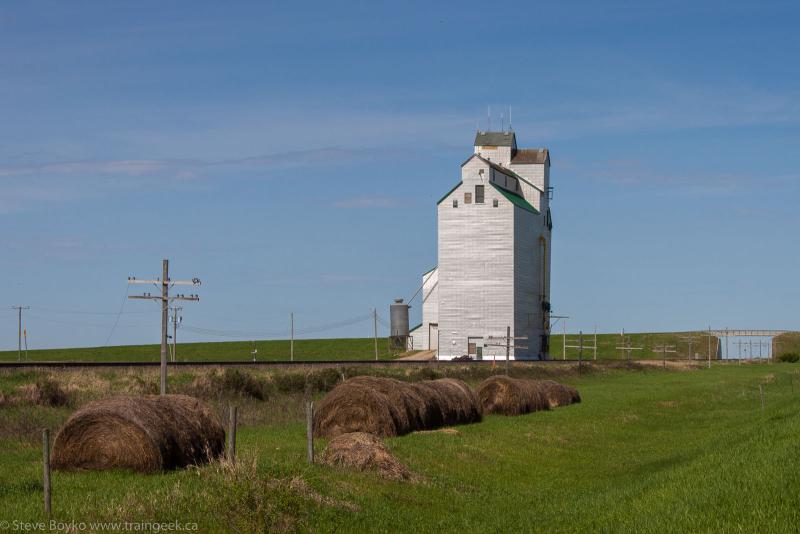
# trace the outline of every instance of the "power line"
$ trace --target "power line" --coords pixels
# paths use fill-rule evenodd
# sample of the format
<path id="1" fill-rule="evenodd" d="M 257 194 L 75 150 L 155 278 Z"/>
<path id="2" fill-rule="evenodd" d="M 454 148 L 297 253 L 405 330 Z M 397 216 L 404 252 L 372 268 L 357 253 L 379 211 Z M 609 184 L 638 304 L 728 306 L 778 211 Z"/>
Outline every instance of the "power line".
<path id="1" fill-rule="evenodd" d="M 111 315 L 116 316 L 122 314 L 140 315 L 143 314 L 152 314 L 153 312 L 144 311 L 110 312 L 73 310 L 46 308 L 36 306 L 32 308 L 38 312 L 72 315 Z M 127 292 L 126 297 L 127 299 Z"/>
<path id="2" fill-rule="evenodd" d="M 119 320 L 123 312 L 124 306 L 128 298 L 129 294 L 129 285 L 126 285 L 125 295 L 122 300 L 119 311 L 117 315 L 114 323 L 109 334 L 106 339 L 104 345 L 107 346 L 119 322 Z"/>
<path id="3" fill-rule="evenodd" d="M 99 323 L 79 321 L 65 320 L 39 316 L 38 314 L 32 312 L 28 312 L 27 316 L 34 318 L 38 321 L 57 324 L 72 325 L 90 327 L 102 328 L 106 329 L 113 325 L 110 323 Z M 137 324 L 121 323 L 116 326 L 119 328 L 135 328 L 152 326 L 158 323 L 154 323 L 138 323 Z"/>
<path id="4" fill-rule="evenodd" d="M 219 337 L 242 338 L 259 338 L 264 339 L 285 336 L 289 335 L 289 330 L 285 328 L 273 331 L 252 331 L 232 330 L 216 329 L 184 324 L 180 327 L 187 331 L 195 333 Z M 295 335 L 302 334 L 311 334 L 334 330 L 348 326 L 365 322 L 373 317 L 372 312 L 332 323 L 328 323 L 295 330 Z"/>

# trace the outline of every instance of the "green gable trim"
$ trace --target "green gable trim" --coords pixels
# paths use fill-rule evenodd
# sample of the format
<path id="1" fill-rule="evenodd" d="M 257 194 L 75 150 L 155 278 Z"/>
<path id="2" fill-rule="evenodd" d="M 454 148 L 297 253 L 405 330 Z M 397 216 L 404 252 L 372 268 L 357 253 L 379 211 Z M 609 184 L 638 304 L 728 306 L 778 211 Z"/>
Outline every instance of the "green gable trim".
<path id="1" fill-rule="evenodd" d="M 423 277 L 428 274 L 435 270 L 439 266 L 437 265 L 422 274 Z"/>
<path id="2" fill-rule="evenodd" d="M 516 206 L 530 212 L 538 215 L 540 212 L 534 208 L 531 204 L 522 197 L 504 189 L 491 182 L 490 183 L 492 186 Z"/>
<path id="3" fill-rule="evenodd" d="M 453 192 L 463 183 L 459 182 L 440 199 L 437 203 L 437 205 L 438 205 L 442 202 Z"/>
<path id="4" fill-rule="evenodd" d="M 421 322 L 420 324 L 410 329 L 409 332 L 410 333 L 415 331 L 422 327 L 423 325 Z"/>

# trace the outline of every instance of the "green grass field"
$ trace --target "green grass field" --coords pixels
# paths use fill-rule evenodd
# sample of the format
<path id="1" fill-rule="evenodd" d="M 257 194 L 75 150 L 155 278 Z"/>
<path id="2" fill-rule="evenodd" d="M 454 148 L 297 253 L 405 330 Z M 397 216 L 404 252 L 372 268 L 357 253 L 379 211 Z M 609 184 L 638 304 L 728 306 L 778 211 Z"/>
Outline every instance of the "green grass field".
<path id="1" fill-rule="evenodd" d="M 28 361 L 40 362 L 47 361 L 158 361 L 160 356 L 160 345 L 132 345 L 122 346 L 36 350 L 28 351 Z M 688 358 L 691 338 L 691 355 L 701 359 L 708 357 L 708 339 L 702 332 L 692 333 L 638 333 L 626 334 L 626 341 L 630 341 L 632 347 L 642 347 L 644 350 L 632 351 L 633 359 L 659 359 L 663 356 L 654 349 L 665 344 L 676 348 L 678 352 L 668 354 L 667 358 Z M 303 361 L 336 360 L 363 360 L 374 359 L 374 340 L 370 338 L 352 338 L 348 339 L 304 339 L 295 341 L 294 354 L 296 360 Z M 178 344 L 178 361 L 235 361 L 252 360 L 253 341 L 249 341 L 184 343 Z M 264 361 L 289 360 L 290 342 L 286 340 L 254 341 L 258 359 Z M 624 359 L 625 355 L 617 348 L 623 340 L 619 334 L 597 334 L 597 358 L 602 359 Z M 563 335 L 551 335 L 551 358 L 560 360 L 563 355 Z M 378 338 L 379 359 L 391 359 L 397 355 L 390 352 L 388 338 Z M 591 348 L 594 342 L 593 334 L 584 334 L 584 359 L 590 359 L 595 355 Z M 17 361 L 18 351 L 2 351 L 0 355 L 0 363 Z M 568 345 L 578 345 L 579 334 L 567 334 Z M 575 348 L 567 348 L 567 358 L 578 358 L 579 350 Z M 716 354 L 717 342 L 716 337 L 712 341 L 712 354 Z M 795 345 L 786 343 L 787 350 Z M 800 337 L 795 344 L 800 344 Z"/>
<path id="2" fill-rule="evenodd" d="M 178 343 L 177 361 L 252 361 L 254 344 L 257 351 L 256 358 L 261 361 L 290 360 L 290 340 L 268 340 L 264 341 L 206 342 L 202 343 Z M 28 351 L 27 360 L 23 353 L 23 361 L 159 361 L 160 357 L 160 345 L 132 345 L 121 346 L 35 350 Z M 294 340 L 294 356 L 296 360 L 314 361 L 325 360 L 359 360 L 374 359 L 374 338 L 344 338 L 340 339 L 310 339 Z M 379 359 L 392 359 L 387 338 L 378 338 Z M 18 358 L 18 351 L 2 351 L 0 355 L 0 362 L 16 362 Z"/>
<path id="3" fill-rule="evenodd" d="M 663 354 L 660 349 L 666 345 L 668 349 L 677 351 L 666 354 L 668 359 L 707 359 L 710 350 L 712 359 L 716 359 L 717 349 L 719 341 L 712 336 L 710 348 L 708 335 L 702 332 L 673 333 L 669 332 L 659 333 L 625 333 L 624 339 L 620 333 L 608 334 L 597 334 L 597 359 L 627 359 L 627 352 L 618 348 L 629 343 L 631 347 L 643 349 L 631 351 L 631 359 L 663 359 Z M 550 339 L 550 351 L 552 359 L 562 359 L 564 352 L 564 334 L 553 334 Z M 566 337 L 568 347 L 566 351 L 567 358 L 578 359 L 580 350 L 574 347 L 580 346 L 580 335 L 568 333 Z M 583 333 L 584 349 L 583 355 L 584 359 L 592 359 L 594 355 L 594 333 Z"/>
<path id="4" fill-rule="evenodd" d="M 425 481 L 415 484 L 385 481 L 371 474 L 353 473 L 304 463 L 305 430 L 299 408 L 280 422 L 247 424 L 240 430 L 238 466 L 219 465 L 149 476 L 121 472 L 54 474 L 53 517 L 60 521 L 162 521 L 196 522 L 200 532 L 310 531 L 315 532 L 416 532 L 792 532 L 798 527 L 800 494 L 800 365 L 766 363 L 744 365 L 716 364 L 711 370 L 663 371 L 657 367 L 628 370 L 598 367 L 581 376 L 566 370 L 561 380 L 580 388 L 582 404 L 512 418 L 490 415 L 481 423 L 457 427 L 458 433 L 418 433 L 386 440 L 395 455 Z M 5 435 L 0 460 L 0 521 L 42 520 L 41 449 L 37 441 Z M 269 417 L 276 399 L 254 407 Z M 766 409 L 760 407 L 759 384 L 765 389 Z M 300 404 L 300 396 L 286 401 Z M 318 453 L 325 442 L 317 441 Z"/>

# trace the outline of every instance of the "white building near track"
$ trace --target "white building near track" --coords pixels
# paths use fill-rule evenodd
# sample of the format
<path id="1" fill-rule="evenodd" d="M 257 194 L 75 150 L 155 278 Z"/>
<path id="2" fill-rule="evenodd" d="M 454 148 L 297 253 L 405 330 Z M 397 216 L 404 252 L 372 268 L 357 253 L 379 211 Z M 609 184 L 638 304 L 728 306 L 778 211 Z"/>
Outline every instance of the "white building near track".
<path id="1" fill-rule="evenodd" d="M 505 336 L 508 326 L 513 337 L 528 337 L 515 343 L 528 347 L 511 349 L 511 358 L 546 358 L 549 331 L 551 240 L 552 221 L 549 204 L 549 179 L 550 161 L 548 149 L 518 149 L 514 132 L 480 132 L 476 135 L 473 154 L 461 166 L 461 179 L 437 204 L 438 228 L 438 266 L 423 275 L 423 323 L 411 331 L 409 345 L 416 350 L 435 349 L 442 360 L 469 354 L 477 359 L 505 358 L 506 348 L 489 346 L 490 336 Z"/>

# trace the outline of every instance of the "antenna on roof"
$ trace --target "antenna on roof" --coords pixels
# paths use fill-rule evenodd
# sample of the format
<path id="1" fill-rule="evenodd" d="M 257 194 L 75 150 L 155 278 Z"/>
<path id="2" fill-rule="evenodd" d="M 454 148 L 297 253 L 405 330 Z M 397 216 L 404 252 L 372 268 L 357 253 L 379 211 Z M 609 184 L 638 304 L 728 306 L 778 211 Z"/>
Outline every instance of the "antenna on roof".
<path id="1" fill-rule="evenodd" d="M 501 126 L 501 132 L 505 132 L 504 127 L 504 117 L 503 113 L 500 114 Z"/>
<path id="2" fill-rule="evenodd" d="M 487 106 L 487 131 L 491 131 L 491 107 L 489 106 Z"/>
<path id="3" fill-rule="evenodd" d="M 508 108 L 508 112 L 509 128 L 509 132 L 513 131 L 512 127 L 511 118 L 511 105 L 509 105 Z"/>

